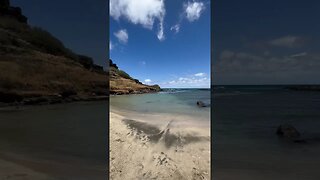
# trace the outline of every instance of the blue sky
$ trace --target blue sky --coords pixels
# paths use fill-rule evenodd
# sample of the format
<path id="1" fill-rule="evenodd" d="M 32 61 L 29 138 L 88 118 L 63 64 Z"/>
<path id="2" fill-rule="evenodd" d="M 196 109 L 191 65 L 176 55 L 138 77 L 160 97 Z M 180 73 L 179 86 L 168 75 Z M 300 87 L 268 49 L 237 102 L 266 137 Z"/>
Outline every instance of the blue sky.
<path id="1" fill-rule="evenodd" d="M 139 79 L 141 82 L 149 84 L 159 84 L 162 88 L 169 87 L 181 87 L 185 88 L 192 87 L 210 87 L 210 1 L 200 0 L 194 1 L 188 0 L 110 0 L 110 57 L 121 69 L 125 71 L 133 77 Z"/>
<path id="2" fill-rule="evenodd" d="M 22 8 L 22 13 L 28 17 L 29 24 L 40 27 L 48 31 L 63 42 L 66 47 L 72 49 L 74 52 L 92 57 L 96 63 L 105 67 L 106 68 L 108 44 L 107 40 L 108 38 L 107 30 L 108 26 L 107 22 L 108 14 L 107 12 L 108 4 L 107 0 L 63 0 L 46 1 L 42 0 L 11 0 L 11 4 Z"/>
<path id="3" fill-rule="evenodd" d="M 285 1 L 273 0 L 215 0 L 213 6 L 213 75 L 214 75 L 213 84 L 316 84 L 320 84 L 320 25 L 319 21 L 320 17 L 320 1 L 316 0 L 300 1 L 302 0 L 289 0 Z"/>

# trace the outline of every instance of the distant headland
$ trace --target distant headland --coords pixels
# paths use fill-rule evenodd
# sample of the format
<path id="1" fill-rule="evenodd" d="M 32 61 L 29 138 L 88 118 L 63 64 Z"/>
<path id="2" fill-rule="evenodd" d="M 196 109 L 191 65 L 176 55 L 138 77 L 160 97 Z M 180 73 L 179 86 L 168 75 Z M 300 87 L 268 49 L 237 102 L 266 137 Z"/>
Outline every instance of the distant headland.
<path id="1" fill-rule="evenodd" d="M 110 59 L 109 61 L 110 69 L 110 94 L 116 95 L 129 94 L 151 93 L 160 91 L 161 89 L 159 85 L 147 85 L 142 83 L 137 79 L 132 78 L 130 75 L 123 71 L 119 69 L 117 65 Z"/>

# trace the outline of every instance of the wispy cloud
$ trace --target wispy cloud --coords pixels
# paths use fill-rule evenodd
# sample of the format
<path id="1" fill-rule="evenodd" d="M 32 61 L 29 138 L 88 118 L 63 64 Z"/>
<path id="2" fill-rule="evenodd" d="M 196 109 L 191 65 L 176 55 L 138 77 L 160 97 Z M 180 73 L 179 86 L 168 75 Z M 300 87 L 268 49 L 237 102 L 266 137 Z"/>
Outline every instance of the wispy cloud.
<path id="1" fill-rule="evenodd" d="M 308 79 L 314 82 L 320 75 L 319 69 L 320 67 L 320 54 L 303 52 L 302 53 L 283 55 L 272 53 L 266 55 L 259 53 L 254 53 L 231 51 L 227 50 L 222 52 L 217 60 L 218 61 L 214 61 L 214 68 L 215 66 L 214 76 L 216 80 L 215 83 L 226 84 L 229 82 L 248 83 L 278 83 L 276 82 L 283 83 L 283 82 L 290 83 L 300 83 Z"/>
<path id="2" fill-rule="evenodd" d="M 180 17 L 179 21 L 175 25 L 171 26 L 170 30 L 176 32 L 174 33 L 178 33 L 179 32 L 181 27 L 181 21 L 182 23 L 183 19 L 187 19 L 190 23 L 191 22 L 198 20 L 200 18 L 201 14 L 204 10 L 205 8 L 205 4 L 202 2 L 198 1 L 194 1 L 192 2 L 184 3 L 183 6 L 183 11 L 180 15 Z"/>
<path id="3" fill-rule="evenodd" d="M 193 76 L 199 77 L 203 77 L 207 74 L 203 73 L 197 73 Z"/>
<path id="4" fill-rule="evenodd" d="M 126 44 L 128 41 L 128 39 L 129 37 L 126 29 L 123 29 L 119 30 L 120 31 L 114 33 L 114 35 L 118 38 L 119 42 L 124 43 L 122 44 Z"/>
<path id="5" fill-rule="evenodd" d="M 162 41 L 163 40 L 165 39 L 164 30 L 164 19 L 166 11 L 165 12 L 164 0 L 110 0 L 110 14 L 114 19 L 119 20 L 121 17 L 125 18 L 134 24 L 139 24 L 146 28 L 151 29 L 153 29 L 153 26 L 156 19 L 160 22 L 159 23 L 157 35 L 158 39 Z"/>
<path id="6" fill-rule="evenodd" d="M 143 81 L 147 84 L 149 84 L 153 81 L 150 79 L 146 79 Z"/>
<path id="7" fill-rule="evenodd" d="M 184 4 L 184 9 L 186 14 L 186 18 L 191 22 L 192 22 L 200 18 L 200 16 L 205 7 L 204 5 L 205 4 L 201 2 L 197 2 L 193 1 L 195 2 L 189 2 Z"/>
<path id="8" fill-rule="evenodd" d="M 301 37 L 297 36 L 287 35 L 289 36 L 286 36 L 274 39 L 270 41 L 269 42 L 270 45 L 280 47 L 284 47 L 291 48 L 298 47 L 304 44 L 305 43 L 305 39 Z"/>
<path id="9" fill-rule="evenodd" d="M 140 64 L 144 66 L 146 65 L 146 61 L 140 61 Z"/>
<path id="10" fill-rule="evenodd" d="M 173 79 L 167 82 L 161 83 L 160 84 L 161 86 L 166 87 L 210 87 L 210 80 L 206 75 L 205 73 L 196 73 L 196 74 L 185 76 Z"/>
<path id="11" fill-rule="evenodd" d="M 173 26 L 170 28 L 170 30 L 176 32 L 174 33 L 178 33 L 180 30 L 180 24 L 177 24 Z"/>
<path id="12" fill-rule="evenodd" d="M 300 57 L 304 57 L 308 55 L 306 52 L 301 52 L 303 53 L 294 54 L 289 57 L 291 57 L 295 58 Z"/>
<path id="13" fill-rule="evenodd" d="M 111 40 L 109 43 L 109 49 L 110 51 L 113 50 L 114 46 Z"/>

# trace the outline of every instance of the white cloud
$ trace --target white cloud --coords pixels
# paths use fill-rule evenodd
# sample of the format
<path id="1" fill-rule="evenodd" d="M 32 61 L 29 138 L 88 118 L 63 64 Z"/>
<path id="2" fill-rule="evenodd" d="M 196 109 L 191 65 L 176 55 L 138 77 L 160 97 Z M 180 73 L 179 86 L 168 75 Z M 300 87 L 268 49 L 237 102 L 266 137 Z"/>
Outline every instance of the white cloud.
<path id="1" fill-rule="evenodd" d="M 159 30 L 157 34 L 157 38 L 161 41 L 163 41 L 165 39 L 164 32 L 163 21 L 162 19 L 159 25 L 159 27 L 160 25 Z"/>
<path id="2" fill-rule="evenodd" d="M 150 79 L 145 79 L 144 82 L 148 84 L 152 82 L 152 80 Z"/>
<path id="3" fill-rule="evenodd" d="M 295 58 L 299 57 L 303 57 L 309 55 L 305 52 L 301 52 L 303 53 L 294 54 L 289 57 L 291 57 Z"/>
<path id="4" fill-rule="evenodd" d="M 174 33 L 178 33 L 180 30 L 180 24 L 177 24 L 173 26 L 170 28 L 170 30 L 176 32 Z"/>
<path id="5" fill-rule="evenodd" d="M 210 80 L 206 75 L 205 73 L 198 73 L 196 74 L 195 74 L 183 77 L 176 78 L 173 80 L 167 81 L 169 82 L 160 83 L 161 86 L 166 87 L 203 87 L 210 87 Z M 199 76 L 196 76 L 197 75 Z"/>
<path id="6" fill-rule="evenodd" d="M 205 3 L 199 2 L 189 2 L 186 4 L 184 4 L 184 7 L 187 19 L 191 22 L 192 22 L 200 18 L 200 16 L 205 7 L 204 4 Z"/>
<path id="7" fill-rule="evenodd" d="M 230 57 L 219 58 L 213 65 L 215 68 L 214 75 L 216 84 L 292 84 L 319 83 L 319 78 L 320 74 L 319 70 L 320 66 L 320 54 L 303 53 L 286 55 L 274 53 L 270 53 L 270 55 L 266 56 L 258 52 L 259 53 L 234 52 L 234 56 Z"/>
<path id="8" fill-rule="evenodd" d="M 114 35 L 118 38 L 119 42 L 126 44 L 128 41 L 128 34 L 126 29 L 123 29 L 119 30 L 120 31 L 114 33 Z"/>
<path id="9" fill-rule="evenodd" d="M 141 65 L 146 65 L 146 61 L 141 61 L 141 63 L 140 61 Z"/>
<path id="10" fill-rule="evenodd" d="M 139 24 L 146 28 L 151 29 L 153 29 L 153 26 L 156 19 L 159 21 L 159 25 L 158 29 L 157 36 L 159 40 L 163 40 L 165 39 L 164 32 L 164 24 L 163 26 L 165 13 L 164 0 L 110 0 L 110 14 L 114 19 L 118 20 L 122 17 L 126 18 L 129 21 L 134 24 Z"/>
<path id="11" fill-rule="evenodd" d="M 201 77 L 205 76 L 205 73 L 197 73 L 193 75 L 197 77 Z"/>
<path id="12" fill-rule="evenodd" d="M 176 32 L 174 33 L 178 33 L 180 30 L 181 26 L 181 22 L 182 22 L 184 18 L 188 19 L 189 22 L 192 22 L 199 19 L 201 15 L 201 14 L 205 8 L 205 4 L 202 2 L 198 2 L 194 1 L 192 2 L 184 3 L 183 6 L 183 12 L 180 16 L 179 22 L 172 26 L 171 26 L 170 30 Z"/>
<path id="13" fill-rule="evenodd" d="M 114 46 L 111 40 L 109 43 L 109 49 L 110 51 L 113 50 Z"/>
<path id="14" fill-rule="evenodd" d="M 288 35 L 288 36 L 281 37 L 276 39 L 272 39 L 274 40 L 269 41 L 269 44 L 273 46 L 284 47 L 291 48 L 301 46 L 305 42 L 304 38 L 300 38 L 302 37 Z"/>

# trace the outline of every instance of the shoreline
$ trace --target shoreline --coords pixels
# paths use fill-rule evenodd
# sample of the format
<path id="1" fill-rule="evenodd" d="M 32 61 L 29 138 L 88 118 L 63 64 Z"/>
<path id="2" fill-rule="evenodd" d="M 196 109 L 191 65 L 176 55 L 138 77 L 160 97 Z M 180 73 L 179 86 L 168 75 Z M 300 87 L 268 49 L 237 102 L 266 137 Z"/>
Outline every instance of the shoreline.
<path id="1" fill-rule="evenodd" d="M 121 91 L 117 91 L 111 90 L 110 92 L 110 96 L 116 96 L 131 95 L 147 94 L 154 94 L 164 91 L 161 89 L 157 91 L 148 90 L 146 91 L 136 91 L 138 90 L 134 91 L 135 90 L 122 91 L 120 90 Z"/>
<path id="2" fill-rule="evenodd" d="M 23 101 L 17 102 L 9 102 L 11 103 L 0 102 L 0 110 L 3 109 L 18 108 L 22 107 L 37 106 L 47 105 L 64 104 L 72 103 L 77 102 L 82 102 L 101 101 L 108 101 L 109 97 L 108 95 L 104 96 L 84 96 L 86 97 L 77 96 L 66 98 L 59 97 L 53 96 L 43 96 L 31 98 L 24 98 Z"/>
<path id="3" fill-rule="evenodd" d="M 176 128 L 172 126 L 172 121 L 162 121 L 162 124 L 157 125 L 148 123 L 146 119 L 133 119 L 128 116 L 121 115 L 110 106 L 110 134 L 109 139 L 110 147 L 109 166 L 110 178 L 115 180 L 132 178 L 141 179 L 150 179 L 154 178 L 159 179 L 210 179 L 210 135 L 200 135 L 190 130 Z M 197 129 L 199 133 L 201 131 Z"/>
<path id="4" fill-rule="evenodd" d="M 110 113 L 113 113 L 126 118 L 124 119 L 130 119 L 139 122 L 144 123 L 162 128 L 166 125 L 171 121 L 171 132 L 176 131 L 180 131 L 182 130 L 189 133 L 194 134 L 205 136 L 210 136 L 210 119 L 208 122 L 207 119 L 203 117 L 199 118 L 200 117 L 195 117 L 178 113 L 148 112 L 139 112 L 139 113 L 135 111 L 116 107 L 110 104 Z M 194 118 L 195 118 L 199 119 L 195 121 Z M 152 118 L 152 121 L 148 120 Z"/>

